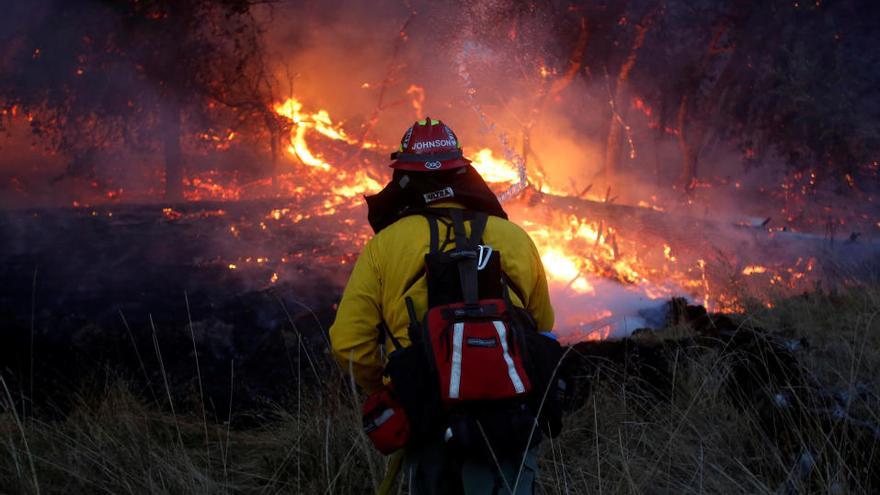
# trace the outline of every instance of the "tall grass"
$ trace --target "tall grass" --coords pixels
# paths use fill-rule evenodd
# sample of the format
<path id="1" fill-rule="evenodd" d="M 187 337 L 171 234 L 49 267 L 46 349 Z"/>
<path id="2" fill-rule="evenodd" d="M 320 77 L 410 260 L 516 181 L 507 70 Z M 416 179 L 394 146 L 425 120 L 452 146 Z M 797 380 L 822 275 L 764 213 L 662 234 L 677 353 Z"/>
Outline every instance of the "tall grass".
<path id="1" fill-rule="evenodd" d="M 867 428 L 880 424 L 877 392 L 880 378 L 880 292 L 862 290 L 832 296 L 818 294 L 777 301 L 772 309 L 757 304 L 740 319 L 741 328 L 762 327 L 809 339 L 811 347 L 800 356 L 814 395 L 805 409 L 840 408 L 829 415 L 806 415 L 775 411 L 781 436 L 769 435 L 767 402 L 739 403 L 726 386 L 736 363 L 720 350 L 678 355 L 674 358 L 672 391 L 663 397 L 620 367 L 608 366 L 584 402 L 568 414 L 564 434 L 541 445 L 539 489 L 548 494 L 740 494 L 867 493 L 879 489 L 861 469 L 873 466 L 877 443 L 854 437 L 848 425 L 855 423 Z M 21 422 L 10 394 L 3 394 L 0 421 L 0 493 L 161 493 L 176 494 L 373 493 L 383 476 L 387 460 L 371 450 L 360 431 L 360 415 L 348 381 L 336 374 L 322 388 L 303 388 L 296 407 L 270 407 L 247 422 L 262 426 L 240 430 L 202 415 L 202 409 L 170 415 L 165 408 L 137 397 L 123 380 L 101 394 L 79 393 L 74 410 L 61 419 Z M 667 334 L 676 338 L 688 335 L 689 328 L 678 327 Z M 795 390 L 788 400 L 808 400 Z M 839 423 L 827 424 L 827 417 L 838 418 Z"/>

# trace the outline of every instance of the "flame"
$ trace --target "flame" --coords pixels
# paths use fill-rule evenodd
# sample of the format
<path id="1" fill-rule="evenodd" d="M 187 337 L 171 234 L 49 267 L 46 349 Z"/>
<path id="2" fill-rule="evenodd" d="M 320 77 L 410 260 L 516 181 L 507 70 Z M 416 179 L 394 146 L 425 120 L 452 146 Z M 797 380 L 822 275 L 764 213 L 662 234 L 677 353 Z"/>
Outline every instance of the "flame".
<path id="1" fill-rule="evenodd" d="M 218 176 L 217 172 L 209 172 L 209 173 L 193 177 L 186 177 L 182 180 L 186 189 L 184 196 L 187 200 L 193 201 L 208 200 L 220 200 L 227 201 L 238 200 L 242 198 L 242 192 L 240 188 L 235 186 L 235 184 L 229 185 L 220 184 L 217 180 Z"/>
<path id="2" fill-rule="evenodd" d="M 417 119 L 423 119 L 425 115 L 424 116 L 423 106 L 425 98 L 425 91 L 423 87 L 413 84 L 411 84 L 405 93 L 411 97 L 411 104 L 415 112 Z"/>
<path id="3" fill-rule="evenodd" d="M 573 290 L 579 293 L 595 293 L 595 289 L 583 275 L 575 258 L 556 248 L 550 248 L 543 250 L 541 257 L 548 278 L 553 281 L 558 281 L 568 283 Z"/>
<path id="4" fill-rule="evenodd" d="M 676 261 L 676 257 L 672 255 L 672 247 L 667 244 L 668 245 L 664 245 L 664 256 L 667 260 L 671 262 L 675 262 Z"/>
<path id="5" fill-rule="evenodd" d="M 197 139 L 204 143 L 211 144 L 216 150 L 226 150 L 230 148 L 234 139 L 235 139 L 238 134 L 230 129 L 228 129 L 222 134 L 211 132 L 203 132 L 196 135 Z"/>
<path id="6" fill-rule="evenodd" d="M 483 148 L 469 155 L 472 161 L 472 165 L 480 174 L 487 183 L 515 183 L 519 181 L 519 172 L 514 165 L 503 159 L 495 157 L 491 149 L 487 148 Z"/>
<path id="7" fill-rule="evenodd" d="M 344 198 L 353 198 L 369 192 L 374 192 L 382 189 L 382 185 L 377 181 L 362 171 L 358 170 L 351 178 L 351 182 L 345 183 L 345 179 L 351 176 L 343 174 L 343 178 L 342 185 L 333 188 L 333 193 Z"/>
<path id="8" fill-rule="evenodd" d="M 165 207 L 162 211 L 165 217 L 170 220 L 174 220 L 178 219 L 184 215 L 170 207 Z"/>
<path id="9" fill-rule="evenodd" d="M 357 133 L 341 124 L 325 109 L 311 109 L 293 96 L 274 105 L 273 109 L 291 125 L 285 144 L 292 160 L 305 164 L 272 177 L 242 182 L 234 173 L 231 178 L 211 170 L 184 179 L 186 200 L 235 200 L 272 195 L 292 201 L 286 205 L 274 204 L 255 218 L 236 217 L 228 227 L 228 235 L 237 241 L 252 239 L 255 234 L 274 237 L 291 225 L 334 232 L 330 246 L 321 254 L 292 252 L 249 253 L 213 261 L 220 266 L 241 273 L 257 269 L 259 283 L 271 285 L 297 276 L 305 262 L 338 266 L 354 262 L 353 252 L 365 244 L 371 234 L 363 222 L 362 195 L 381 190 L 383 180 L 361 164 L 378 158 L 374 150 L 386 150 L 388 146 L 351 137 Z M 606 308 L 600 302 L 607 279 L 644 299 L 659 299 L 682 294 L 691 296 L 712 311 L 736 311 L 742 308 L 738 297 L 720 282 L 721 265 L 681 243 L 646 240 L 625 225 L 613 225 L 573 209 L 543 207 L 543 196 L 549 195 L 585 198 L 598 203 L 611 204 L 610 193 L 598 196 L 556 189 L 536 174 L 540 186 L 533 186 L 534 195 L 523 194 L 504 205 L 513 220 L 530 235 L 541 258 L 551 289 L 584 301 L 573 319 L 566 319 L 566 340 L 598 340 L 610 337 L 618 319 L 628 315 Z M 727 265 L 734 271 L 723 276 L 766 274 L 736 281 L 782 288 L 795 288 L 809 280 L 817 260 L 807 257 L 790 266 L 762 260 L 762 264 L 747 263 Z M 476 169 L 497 193 L 520 181 L 520 170 L 498 148 L 478 147 L 464 150 Z M 224 130 L 195 136 L 221 150 L 237 137 L 234 132 Z M 664 210 L 655 196 L 636 200 L 626 208 L 642 208 L 647 215 Z M 423 114 L 424 88 L 411 84 L 406 92 L 411 99 L 412 109 L 419 115 Z M 814 181 L 815 173 L 810 172 L 785 184 L 786 191 L 799 191 L 802 181 Z M 161 213 L 169 220 L 192 216 L 167 207 Z M 650 119 L 653 111 L 638 99 L 633 104 Z M 16 107 L 2 111 L 16 113 Z"/>
<path id="10" fill-rule="evenodd" d="M 746 267 L 742 270 L 742 274 L 747 276 L 755 274 L 761 274 L 767 272 L 767 267 L 760 265 L 752 265 Z"/>
<path id="11" fill-rule="evenodd" d="M 609 339 L 612 329 L 610 325 L 606 325 L 599 329 L 590 332 L 586 334 L 583 338 L 584 341 L 597 341 Z M 608 312 L 608 317 L 610 317 L 612 313 Z"/>
<path id="12" fill-rule="evenodd" d="M 322 109 L 312 113 L 302 112 L 303 105 L 297 98 L 292 97 L 276 105 L 274 109 L 277 114 L 287 118 L 294 124 L 291 131 L 290 143 L 287 148 L 289 153 L 296 156 L 305 164 L 328 172 L 331 167 L 320 154 L 312 153 L 306 141 L 306 133 L 312 130 L 334 141 L 341 141 L 351 145 L 356 144 L 357 140 L 350 138 L 341 127 L 333 122 L 327 111 Z"/>
<path id="13" fill-rule="evenodd" d="M 612 326 L 611 322 L 614 316 L 613 312 L 607 309 L 603 309 L 591 313 L 587 309 L 581 318 L 581 322 L 572 330 L 561 336 L 560 340 L 564 344 L 570 344 L 582 341 L 595 341 L 604 340 L 610 337 L 612 333 Z"/>
<path id="14" fill-rule="evenodd" d="M 703 303 L 704 307 L 709 307 L 710 303 L 710 297 L 711 297 L 708 279 L 706 273 L 706 263 L 704 259 L 698 259 L 697 262 L 700 269 L 701 279 L 704 290 Z"/>

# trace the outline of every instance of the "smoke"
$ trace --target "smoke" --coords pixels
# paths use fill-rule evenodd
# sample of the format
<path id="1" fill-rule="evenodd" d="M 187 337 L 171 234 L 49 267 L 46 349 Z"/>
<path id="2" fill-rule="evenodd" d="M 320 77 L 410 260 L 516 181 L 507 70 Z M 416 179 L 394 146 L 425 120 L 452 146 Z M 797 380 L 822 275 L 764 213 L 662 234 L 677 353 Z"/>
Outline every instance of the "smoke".
<path id="1" fill-rule="evenodd" d="M 742 269 L 751 264 L 789 264 L 802 272 L 810 260 L 868 259 L 876 242 L 876 207 L 860 205 L 836 192 L 827 196 L 824 204 L 780 212 L 780 186 L 788 175 L 779 157 L 767 156 L 765 167 L 744 169 L 741 152 L 718 138 L 707 144 L 699 158 L 701 182 L 689 198 L 673 188 L 682 167 L 682 152 L 674 129 L 660 129 L 647 110 L 636 106 L 634 92 L 613 93 L 615 75 L 605 67 L 575 65 L 575 73 L 567 74 L 581 38 L 575 16 L 563 16 L 551 9 L 533 9 L 511 1 L 443 2 L 382 0 L 367 2 L 327 1 L 268 3 L 255 12 L 265 32 L 266 62 L 272 74 L 272 89 L 278 101 L 295 95 L 310 112 L 324 109 L 351 134 L 385 146 L 367 157 L 371 171 L 385 171 L 381 179 L 391 178 L 384 159 L 413 120 L 427 116 L 442 120 L 455 129 L 468 153 L 487 146 L 526 171 L 528 180 L 553 195 L 578 195 L 615 205 L 655 206 L 664 212 L 640 223 L 628 218 L 614 227 L 635 243 L 620 249 L 638 250 L 662 260 L 664 241 L 698 281 L 702 274 L 698 260 L 705 260 L 711 280 L 726 279 L 749 289 L 770 284 L 767 277 L 744 278 Z M 551 284 L 559 325 L 571 329 L 570 339 L 606 331 L 615 336 L 658 323 L 644 313 L 665 296 L 705 292 L 708 287 L 672 287 L 660 297 L 641 283 L 626 285 L 596 277 L 587 277 L 593 291 L 579 292 L 564 284 Z M 82 193 L 68 181 L 52 182 L 68 165 L 67 158 L 47 153 L 34 144 L 26 123 L 19 121 L 1 143 L 6 154 L 0 161 L 0 204 L 69 204 Z M 97 180 L 123 190 L 123 201 L 161 195 L 161 153 L 128 147 L 103 151 L 93 160 Z M 187 152 L 187 169 L 233 172 L 253 180 L 274 173 L 266 148 L 251 141 L 226 151 Z M 250 249 L 256 257 L 276 257 L 261 239 L 260 219 L 252 220 L 254 235 L 245 241 L 231 237 L 225 228 L 204 236 L 207 257 L 246 258 Z M 617 180 L 610 191 L 603 174 L 612 100 L 625 128 Z M 791 233 L 788 224 L 811 218 L 832 225 L 831 216 L 846 210 L 849 217 L 867 213 L 858 225 L 838 223 L 833 235 L 822 235 L 824 225 L 816 223 L 813 236 Z M 363 155 L 354 163 L 333 163 L 348 172 L 364 166 Z M 354 250 L 356 243 L 327 244 L 325 251 Z M 23 8 L 31 22 L 37 22 L 46 10 Z M 295 171 L 296 160 L 285 156 L 279 166 Z M 140 93 L 155 94 L 154 81 L 145 81 Z M 260 271 L 260 284 L 265 284 L 272 270 Z M 299 267 L 280 276 L 302 277 Z M 858 230 L 858 242 L 842 243 Z M 588 45 L 608 41 L 587 37 Z M 602 308 L 591 315 L 583 308 Z M 14 26 L 5 21 L 2 33 Z M 128 81 L 120 74 L 118 84 Z"/>

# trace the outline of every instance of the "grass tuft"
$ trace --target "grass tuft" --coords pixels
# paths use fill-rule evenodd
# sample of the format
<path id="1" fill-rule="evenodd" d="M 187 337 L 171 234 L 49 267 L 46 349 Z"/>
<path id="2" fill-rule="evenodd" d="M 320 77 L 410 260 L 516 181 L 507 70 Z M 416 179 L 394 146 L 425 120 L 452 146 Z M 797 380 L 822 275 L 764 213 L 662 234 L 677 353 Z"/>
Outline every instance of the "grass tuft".
<path id="1" fill-rule="evenodd" d="M 774 409 L 765 401 L 742 401 L 742 392 L 731 394 L 729 384 L 740 363 L 720 350 L 674 355 L 671 390 L 661 399 L 651 387 L 625 375 L 625 368 L 609 365 L 592 385 L 587 399 L 567 415 L 564 434 L 541 445 L 539 488 L 546 494 L 736 494 L 871 493 L 880 490 L 876 480 L 880 431 L 880 292 L 866 289 L 834 294 L 812 294 L 776 301 L 771 309 L 757 304 L 737 319 L 742 329 L 765 328 L 810 345 L 797 354 L 810 390 L 754 390 L 754 396 L 775 394 L 800 407 Z M 360 430 L 360 414 L 349 381 L 334 375 L 319 389 L 304 389 L 295 407 L 272 406 L 260 416 L 243 423 L 262 425 L 242 430 L 205 418 L 201 408 L 172 414 L 133 392 L 134 386 L 120 380 L 99 395 L 79 394 L 72 412 L 60 417 L 22 421 L 10 393 L 4 394 L 0 416 L 0 491 L 4 493 L 259 494 L 290 493 L 372 494 L 383 477 L 387 459 L 372 451 Z M 640 336 L 636 339 L 679 339 L 693 336 L 685 324 L 663 333 Z M 774 366 L 770 359 L 750 363 L 752 367 Z M 307 374 L 313 366 L 297 366 Z"/>

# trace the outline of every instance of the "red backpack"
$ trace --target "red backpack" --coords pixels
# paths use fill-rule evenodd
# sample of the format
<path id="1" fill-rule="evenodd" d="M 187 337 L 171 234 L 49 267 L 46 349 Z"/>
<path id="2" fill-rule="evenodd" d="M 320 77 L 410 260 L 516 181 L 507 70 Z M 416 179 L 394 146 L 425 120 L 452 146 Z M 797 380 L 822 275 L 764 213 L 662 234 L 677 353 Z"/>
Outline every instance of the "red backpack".
<path id="1" fill-rule="evenodd" d="M 419 325 L 421 340 L 436 378 L 441 400 L 446 407 L 478 401 L 492 401 L 527 397 L 532 389 L 525 365 L 524 338 L 521 329 L 512 323 L 511 308 L 501 269 L 501 253 L 481 241 L 488 217 L 485 213 L 471 213 L 455 209 L 439 210 L 451 220 L 444 243 L 440 244 L 438 223 L 445 220 L 444 216 L 426 215 L 430 228 L 430 249 L 425 258 L 425 272 L 428 289 L 428 310 L 421 323 L 414 311 L 412 302 L 408 297 L 406 302 L 412 324 Z M 467 235 L 464 222 L 466 213 L 470 217 L 471 235 Z M 454 247 L 446 252 L 450 231 L 454 233 Z"/>

